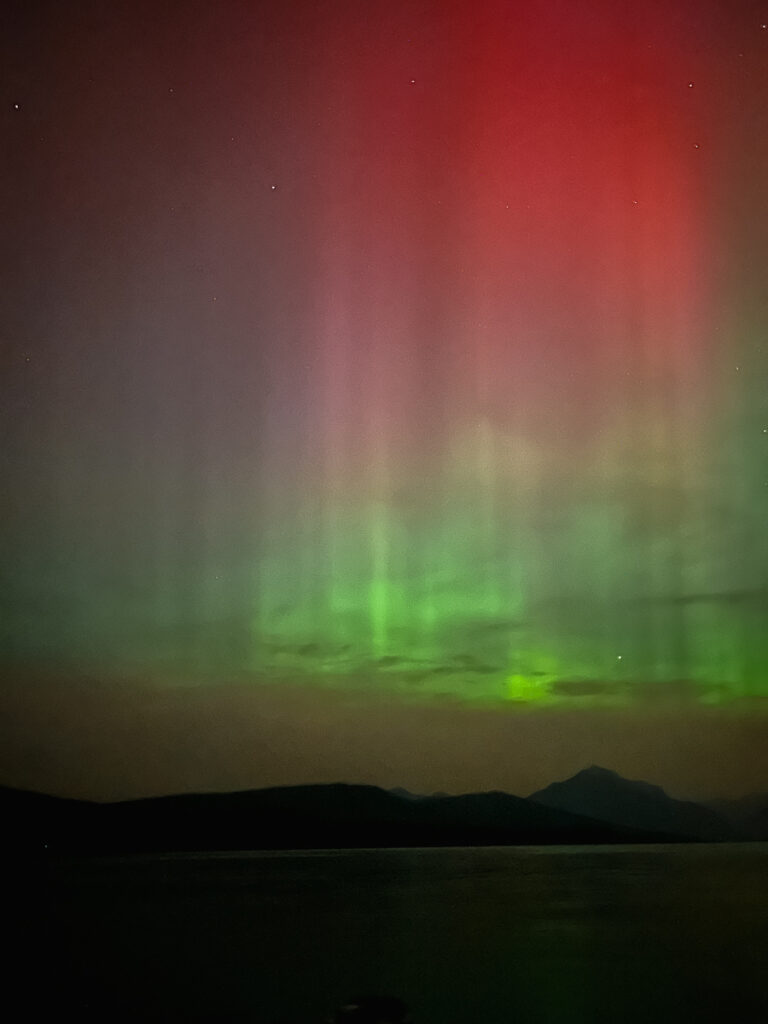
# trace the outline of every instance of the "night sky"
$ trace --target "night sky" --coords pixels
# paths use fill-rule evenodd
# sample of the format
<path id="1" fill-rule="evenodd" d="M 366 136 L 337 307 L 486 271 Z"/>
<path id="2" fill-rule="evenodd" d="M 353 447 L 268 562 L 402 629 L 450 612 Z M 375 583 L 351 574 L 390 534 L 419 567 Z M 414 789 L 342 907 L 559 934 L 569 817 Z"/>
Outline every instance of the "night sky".
<path id="1" fill-rule="evenodd" d="M 161 2 L 5 0 L 2 13 L 2 523 L 0 781 L 61 794 L 109 798 L 175 791 L 338 780 L 454 792 L 495 787 L 522 794 L 595 762 L 691 797 L 768 790 L 768 2 L 584 0 L 392 0 Z"/>

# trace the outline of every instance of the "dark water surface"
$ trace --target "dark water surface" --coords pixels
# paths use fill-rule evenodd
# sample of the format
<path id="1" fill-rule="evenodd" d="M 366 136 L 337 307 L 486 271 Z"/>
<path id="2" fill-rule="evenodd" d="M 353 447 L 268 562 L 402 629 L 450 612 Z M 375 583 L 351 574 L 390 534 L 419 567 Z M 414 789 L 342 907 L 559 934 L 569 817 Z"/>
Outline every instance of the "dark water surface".
<path id="1" fill-rule="evenodd" d="M 407 1000 L 416 1024 L 595 1022 L 768 1021 L 768 845 L 370 850 L 160 856 L 57 862 L 40 869 L 47 877 L 33 948 L 36 974 L 42 979 L 28 1004 L 43 1013 L 70 1010 L 81 1020 L 212 1019 L 304 1024 L 319 1022 L 357 991 L 386 992 Z"/>

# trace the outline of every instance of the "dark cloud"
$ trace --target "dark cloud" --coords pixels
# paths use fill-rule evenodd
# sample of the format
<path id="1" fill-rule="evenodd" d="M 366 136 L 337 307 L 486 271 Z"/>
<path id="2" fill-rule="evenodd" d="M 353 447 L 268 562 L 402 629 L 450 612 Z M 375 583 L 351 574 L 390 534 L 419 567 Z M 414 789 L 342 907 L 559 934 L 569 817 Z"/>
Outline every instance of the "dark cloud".
<path id="1" fill-rule="evenodd" d="M 487 663 L 480 660 L 472 654 L 462 653 L 454 656 L 453 661 L 459 668 L 465 671 L 487 674 L 503 671 L 502 666 Z"/>
<path id="2" fill-rule="evenodd" d="M 481 661 L 469 654 L 459 654 L 454 656 L 450 662 L 437 664 L 431 667 L 428 671 L 430 675 L 442 675 L 455 674 L 464 676 L 468 674 L 490 674 L 501 672 L 502 668 Z"/>
<path id="3" fill-rule="evenodd" d="M 324 644 L 317 641 L 309 641 L 299 644 L 287 643 L 274 637 L 262 643 L 264 649 L 270 656 L 289 656 L 312 660 L 325 657 L 336 657 L 347 653 L 352 649 L 350 644 Z"/>
<path id="4" fill-rule="evenodd" d="M 654 704 L 666 702 L 687 702 L 698 704 L 706 690 L 705 684 L 687 679 L 671 680 L 645 680 L 641 682 L 631 682 L 627 684 L 627 692 L 633 697 L 641 701 L 646 701 Z M 713 683 L 712 689 L 718 689 Z"/>
<path id="5" fill-rule="evenodd" d="M 304 657 L 317 655 L 321 653 L 321 648 L 319 644 L 310 642 L 300 645 L 295 652 Z"/>
<path id="6" fill-rule="evenodd" d="M 550 691 L 553 695 L 571 697 L 582 697 L 617 694 L 626 689 L 626 684 L 615 681 L 588 679 L 586 680 L 559 680 L 550 685 Z"/>
<path id="7" fill-rule="evenodd" d="M 455 663 L 459 666 L 467 667 L 472 665 L 476 661 L 472 655 L 464 654 L 456 654 L 453 659 Z"/>
<path id="8" fill-rule="evenodd" d="M 573 679 L 575 680 L 559 680 L 550 685 L 550 692 L 556 696 L 579 698 L 584 697 L 625 697 L 637 704 L 662 705 L 672 703 L 699 705 L 703 696 L 715 697 L 719 694 L 727 695 L 729 691 L 725 684 L 706 684 L 688 679 L 638 680 L 625 680 Z"/>

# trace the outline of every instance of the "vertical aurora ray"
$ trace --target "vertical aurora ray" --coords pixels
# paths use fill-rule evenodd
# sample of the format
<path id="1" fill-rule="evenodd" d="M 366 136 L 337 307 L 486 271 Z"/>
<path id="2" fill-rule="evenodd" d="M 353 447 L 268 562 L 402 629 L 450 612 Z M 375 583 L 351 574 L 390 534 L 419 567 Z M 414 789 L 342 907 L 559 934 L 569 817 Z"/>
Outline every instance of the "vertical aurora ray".
<path id="1" fill-rule="evenodd" d="M 295 13 L 252 14 L 227 3 L 226 32 L 201 13 L 175 59 L 171 42 L 142 73 L 124 69 L 137 100 L 117 127 L 108 106 L 94 108 L 92 122 L 64 121 L 82 142 L 62 169 L 51 159 L 35 180 L 44 210 L 36 251 L 50 294 L 48 311 L 16 327 L 48 340 L 12 431 L 17 443 L 6 625 L 13 659 L 35 659 L 38 616 L 48 656 L 177 678 L 235 675 L 430 696 L 578 707 L 666 700 L 722 704 L 768 694 L 767 377 L 764 210 L 767 35 L 751 17 L 681 4 L 456 3 L 288 5 Z M 103 170 L 117 175 L 107 198 L 74 196 L 73 180 L 95 181 Z M 136 150 L 132 173 L 115 167 Z"/>
<path id="2" fill-rule="evenodd" d="M 628 27 L 613 19 L 584 33 L 577 14 L 512 25 L 498 11 L 498 23 L 452 12 L 440 24 L 429 73 L 413 79 L 370 38 L 359 39 L 356 74 L 365 66 L 363 93 L 341 74 L 334 84 L 335 142 L 346 153 L 325 182 L 337 218 L 317 241 L 332 278 L 320 276 L 331 313 L 306 329 L 326 371 L 318 391 L 324 457 L 319 478 L 328 570 L 304 636 L 293 619 L 285 643 L 344 642 L 344 658 L 305 662 L 302 669 L 375 673 L 380 685 L 533 701 L 630 701 L 665 687 L 715 701 L 744 691 L 743 668 L 725 654 L 731 613 L 692 596 L 715 591 L 706 570 L 711 540 L 697 518 L 707 466 L 701 442 L 717 411 L 707 366 L 713 341 L 713 281 L 697 153 L 686 107 L 691 89 L 663 45 L 663 14 Z M 300 554 L 280 554 L 286 576 L 301 577 Z M 441 315 L 432 321 L 435 266 L 439 264 Z"/>

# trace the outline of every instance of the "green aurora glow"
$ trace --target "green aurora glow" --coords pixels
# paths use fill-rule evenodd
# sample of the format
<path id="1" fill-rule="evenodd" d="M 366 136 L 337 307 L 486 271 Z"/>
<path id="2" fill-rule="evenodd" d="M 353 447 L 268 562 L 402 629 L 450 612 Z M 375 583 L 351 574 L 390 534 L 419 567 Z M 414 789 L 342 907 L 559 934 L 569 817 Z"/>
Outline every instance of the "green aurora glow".
<path id="1" fill-rule="evenodd" d="M 201 11 L 180 44 L 169 27 L 147 37 L 139 23 L 105 23 L 88 43 L 77 24 L 40 42 L 30 65 L 16 61 L 18 108 L 6 112 L 15 141 L 7 225 L 15 256 L 9 286 L 6 424 L 9 443 L 3 615 L 6 666 L 44 664 L 170 683 L 285 680 L 403 698 L 575 708 L 669 704 L 731 705 L 768 698 L 768 310 L 765 305 L 768 40 L 746 4 L 729 16 L 680 4 L 605 5 L 604 19 L 534 5 L 518 25 L 494 2 L 483 16 L 462 2 L 424 25 L 401 5 L 373 5 L 372 24 L 352 12 L 275 18 L 263 27 L 235 4 L 221 24 Z"/>

